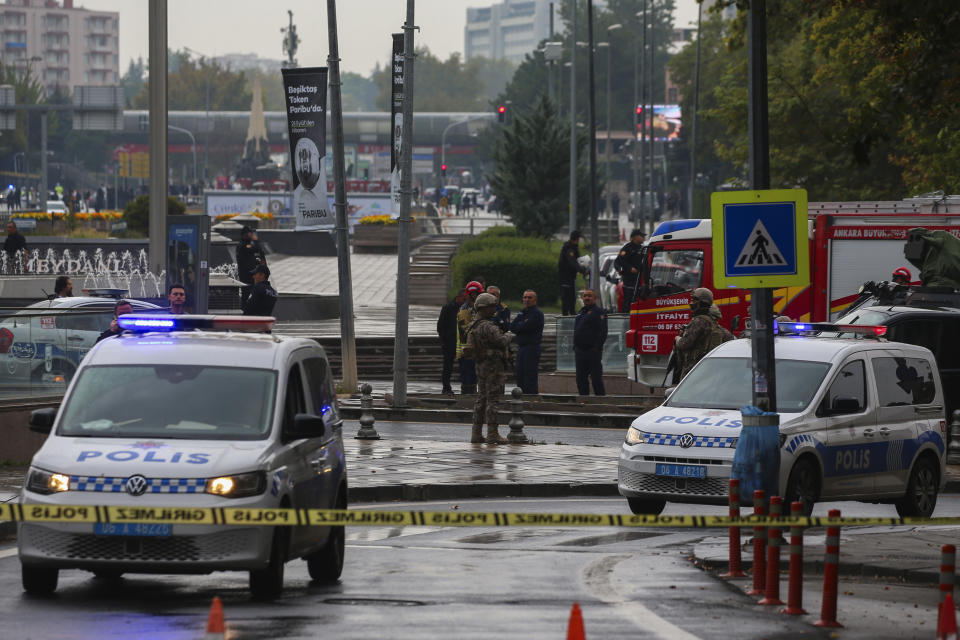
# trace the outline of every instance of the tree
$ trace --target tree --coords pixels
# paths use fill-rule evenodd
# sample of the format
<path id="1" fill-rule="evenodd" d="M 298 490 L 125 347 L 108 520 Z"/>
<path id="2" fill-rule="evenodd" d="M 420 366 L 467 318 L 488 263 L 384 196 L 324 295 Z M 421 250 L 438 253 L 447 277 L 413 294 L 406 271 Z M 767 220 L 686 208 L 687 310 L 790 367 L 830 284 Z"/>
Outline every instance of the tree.
<path id="1" fill-rule="evenodd" d="M 414 65 L 414 110 L 418 112 L 437 112 L 476 111 L 485 107 L 480 92 L 481 84 L 475 67 L 465 66 L 461 61 L 459 53 L 453 53 L 446 61 L 442 61 L 431 53 L 427 47 L 417 49 Z M 379 90 L 375 103 L 377 108 L 384 111 L 389 111 L 392 85 L 390 78 L 390 65 L 373 70 L 371 80 Z"/>
<path id="2" fill-rule="evenodd" d="M 209 91 L 209 108 L 213 111 L 241 111 L 250 109 L 251 93 L 246 74 L 241 71 L 234 71 L 216 61 L 204 57 L 194 60 L 187 51 L 170 52 L 170 60 L 168 78 L 168 109 L 173 110 L 201 110 L 206 108 Z M 149 105 L 148 83 L 144 83 L 132 102 L 133 109 L 146 109 Z"/>
<path id="3" fill-rule="evenodd" d="M 127 72 L 122 76 L 120 84 L 124 87 L 125 100 L 128 107 L 132 105 L 132 100 L 139 94 L 146 80 L 146 66 L 142 57 L 138 57 L 136 62 L 131 58 Z"/>
<path id="4" fill-rule="evenodd" d="M 124 209 L 123 218 L 126 222 L 130 231 L 146 235 L 149 233 L 149 206 L 150 196 L 144 194 L 129 202 Z M 183 215 L 185 212 L 185 205 L 172 196 L 168 196 L 168 215 Z"/>
<path id="5" fill-rule="evenodd" d="M 569 183 L 569 130 L 545 95 L 541 96 L 530 112 L 516 114 L 513 123 L 504 126 L 496 136 L 493 153 L 495 169 L 488 179 L 494 193 L 502 200 L 504 213 L 514 224 L 521 235 L 550 238 L 567 222 Z M 587 202 L 587 171 L 581 162 L 578 171 L 579 211 L 585 211 Z M 584 158 L 583 150 L 586 140 L 582 137 L 576 142 L 580 149 L 579 158 Z"/>

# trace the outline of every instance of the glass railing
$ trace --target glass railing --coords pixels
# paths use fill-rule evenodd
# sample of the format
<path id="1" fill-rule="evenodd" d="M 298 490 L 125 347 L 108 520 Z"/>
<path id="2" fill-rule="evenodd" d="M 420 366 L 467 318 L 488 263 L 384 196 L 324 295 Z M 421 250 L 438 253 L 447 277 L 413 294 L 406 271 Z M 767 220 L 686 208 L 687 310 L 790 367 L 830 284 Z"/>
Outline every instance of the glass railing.
<path id="1" fill-rule="evenodd" d="M 625 342 L 625 336 L 629 326 L 629 316 L 625 314 L 614 314 L 607 317 L 608 329 L 607 338 L 604 345 L 602 362 L 604 373 L 626 373 L 627 359 L 627 350 Z M 562 372 L 570 372 L 575 371 L 575 360 L 573 348 L 573 337 L 575 316 L 561 316 L 556 319 L 556 347 L 557 357 L 556 370 Z"/>

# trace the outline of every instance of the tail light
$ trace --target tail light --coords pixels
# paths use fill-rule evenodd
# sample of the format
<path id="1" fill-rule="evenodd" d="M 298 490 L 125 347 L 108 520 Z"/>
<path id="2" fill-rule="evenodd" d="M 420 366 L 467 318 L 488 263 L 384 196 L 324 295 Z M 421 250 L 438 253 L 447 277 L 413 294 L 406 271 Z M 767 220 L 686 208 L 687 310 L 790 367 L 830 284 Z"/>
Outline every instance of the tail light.
<path id="1" fill-rule="evenodd" d="M 5 328 L 0 328 L 0 353 L 7 353 L 12 345 L 14 341 L 14 335 L 9 329 Z"/>

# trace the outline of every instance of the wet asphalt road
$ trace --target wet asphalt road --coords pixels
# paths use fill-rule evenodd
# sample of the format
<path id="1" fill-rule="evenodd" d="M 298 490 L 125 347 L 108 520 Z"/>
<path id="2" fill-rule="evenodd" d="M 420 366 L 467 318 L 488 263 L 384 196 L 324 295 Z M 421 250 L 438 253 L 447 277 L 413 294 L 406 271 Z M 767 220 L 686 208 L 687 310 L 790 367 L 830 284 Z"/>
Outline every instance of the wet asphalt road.
<path id="1" fill-rule="evenodd" d="M 0 545 L 0 637 L 6 639 L 143 638 L 202 639 L 211 598 L 218 594 L 224 601 L 229 638 L 564 638 L 570 607 L 575 600 L 583 608 L 588 638 L 828 638 L 830 632 L 810 626 L 817 616 L 796 618 L 779 615 L 774 607 L 759 607 L 738 588 L 697 569 L 688 559 L 692 545 L 706 534 L 695 530 L 617 530 L 569 528 L 466 529 L 359 527 L 348 529 L 347 561 L 341 583 L 330 587 L 311 586 L 302 560 L 288 563 L 284 596 L 273 604 L 251 602 L 245 573 L 225 573 L 206 576 L 127 576 L 115 582 L 98 580 L 83 571 L 62 572 L 57 595 L 47 600 L 23 596 L 14 546 Z M 856 624 L 841 633 L 843 638 L 933 637 L 935 590 L 928 587 L 891 586 L 860 582 L 842 585 L 841 619 L 856 616 Z M 627 513 L 625 501 L 616 498 L 488 500 L 392 505 L 388 508 L 615 513 Z M 843 503 L 844 515 L 888 515 L 892 507 Z M 671 504 L 667 513 L 724 513 L 724 508 Z M 819 606 L 819 578 L 811 578 L 806 585 L 808 609 L 816 614 Z M 960 514 L 960 497 L 943 497 L 937 515 Z"/>

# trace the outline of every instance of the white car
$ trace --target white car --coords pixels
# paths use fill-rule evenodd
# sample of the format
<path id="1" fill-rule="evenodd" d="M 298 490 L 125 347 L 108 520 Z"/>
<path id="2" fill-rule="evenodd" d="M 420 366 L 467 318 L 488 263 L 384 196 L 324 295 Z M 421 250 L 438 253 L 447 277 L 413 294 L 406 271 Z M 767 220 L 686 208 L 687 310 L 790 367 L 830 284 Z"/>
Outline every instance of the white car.
<path id="1" fill-rule="evenodd" d="M 37 506 L 116 506 L 146 509 L 165 507 L 185 512 L 195 507 L 282 508 L 347 508 L 347 479 L 339 414 L 330 369 L 323 349 L 312 340 L 258 332 L 272 325 L 273 318 L 129 314 L 120 318 L 122 328 L 145 326 L 148 333 L 130 332 L 99 342 L 82 362 L 59 409 L 38 409 L 30 417 L 31 430 L 50 434 L 32 461 L 19 500 L 25 511 Z M 43 594 L 55 591 L 60 570 L 80 568 L 108 578 L 125 573 L 207 573 L 217 570 L 249 571 L 250 591 L 259 598 L 275 597 L 282 591 L 285 562 L 304 557 L 312 580 L 335 582 L 343 569 L 344 527 L 245 526 L 241 525 L 50 522 L 21 522 L 17 528 L 23 587 L 29 593 Z"/>
<path id="2" fill-rule="evenodd" d="M 93 346 L 101 333 L 110 327 L 116 299 L 78 296 L 60 298 L 34 303 L 0 321 L 0 387 L 31 385 L 35 390 L 41 386 L 57 386 L 61 392 L 86 354 Z M 159 306 L 137 300 L 129 300 L 135 311 L 158 310 Z"/>
<path id="3" fill-rule="evenodd" d="M 48 200 L 46 207 L 46 213 L 55 214 L 61 214 L 65 215 L 69 212 L 64 202 L 57 200 Z"/>
<path id="4" fill-rule="evenodd" d="M 775 338 L 777 402 L 780 419 L 780 465 L 779 486 L 787 504 L 800 499 L 808 515 L 817 501 L 854 500 L 894 503 L 900 516 L 931 516 L 945 481 L 946 422 L 941 384 L 934 356 L 927 348 L 873 339 L 838 339 L 795 336 Z M 728 483 L 741 426 L 741 406 L 751 404 L 751 342 L 742 338 L 719 345 L 695 366 L 661 405 L 634 420 L 620 451 L 618 488 L 635 513 L 661 513 L 667 501 L 726 504 L 728 500 Z"/>

